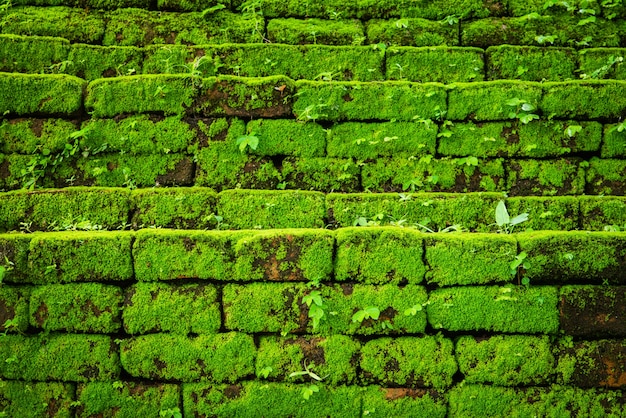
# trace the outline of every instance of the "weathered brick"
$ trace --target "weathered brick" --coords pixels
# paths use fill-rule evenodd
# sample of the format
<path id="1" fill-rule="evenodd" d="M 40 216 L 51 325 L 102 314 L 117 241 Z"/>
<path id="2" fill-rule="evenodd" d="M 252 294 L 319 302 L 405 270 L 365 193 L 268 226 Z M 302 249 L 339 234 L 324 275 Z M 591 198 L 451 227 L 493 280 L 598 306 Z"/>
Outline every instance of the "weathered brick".
<path id="1" fill-rule="evenodd" d="M 31 237 L 27 235 L 5 234 L 0 234 L 0 268 L 2 280 L 4 282 L 18 283 L 23 281 L 29 273 L 28 263 L 28 251 Z"/>
<path id="2" fill-rule="evenodd" d="M 401 418 L 422 417 L 443 418 L 447 416 L 447 399 L 444 393 L 433 389 L 399 388 L 391 388 L 375 386 L 368 386 L 363 389 L 363 405 L 362 407 L 363 415 L 378 414 L 382 416 Z"/>
<path id="3" fill-rule="evenodd" d="M 556 354 L 558 359 L 556 367 L 557 377 L 557 383 L 575 387 L 588 388 L 596 387 L 609 388 L 626 388 L 626 343 L 622 340 L 603 340 L 574 342 L 570 339 L 565 339 L 557 349 Z"/>
<path id="4" fill-rule="evenodd" d="M 593 230 L 598 231 L 607 230 L 626 230 L 626 197 L 618 196 L 579 196 L 578 200 L 580 207 L 580 216 L 581 226 L 583 230 Z"/>
<path id="5" fill-rule="evenodd" d="M 560 327 L 566 335 L 578 337 L 626 337 L 626 287 L 622 286 L 563 286 L 560 291 L 561 298 L 559 307 L 560 317 Z"/>
<path id="6" fill-rule="evenodd" d="M 32 290 L 28 287 L 21 287 L 4 285 L 0 286 L 0 332 L 25 332 L 28 327 L 29 305 L 29 297 Z"/>
<path id="7" fill-rule="evenodd" d="M 74 396 L 74 387 L 70 384 L 55 382 L 35 382 L 13 381 L 3 381 L 0 387 L 0 408 L 6 417 L 39 417 L 62 418 L 69 418 L 73 416 L 71 406 Z"/>

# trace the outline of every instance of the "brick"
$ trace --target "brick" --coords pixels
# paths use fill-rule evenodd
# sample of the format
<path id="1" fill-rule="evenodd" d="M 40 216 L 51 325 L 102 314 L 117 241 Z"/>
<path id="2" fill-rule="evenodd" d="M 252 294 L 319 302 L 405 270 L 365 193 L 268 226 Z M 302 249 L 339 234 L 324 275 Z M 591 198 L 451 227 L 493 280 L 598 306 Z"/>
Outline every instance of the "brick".
<path id="1" fill-rule="evenodd" d="M 454 349 L 452 341 L 439 336 L 429 337 L 411 337 L 385 338 L 375 339 L 365 344 L 361 350 L 362 358 L 360 365 L 362 370 L 362 377 L 365 382 L 375 382 L 390 386 L 411 387 L 431 387 L 443 389 L 451 385 L 453 376 L 457 370 L 457 365 L 453 353 Z"/>
<path id="2" fill-rule="evenodd" d="M 334 273 L 335 280 L 342 281 L 354 281 L 370 284 L 418 284 L 422 282 L 426 268 L 423 261 L 423 238 L 421 234 L 415 231 L 396 228 L 370 227 L 372 228 L 343 228 L 337 231 L 337 247 Z"/>
<path id="3" fill-rule="evenodd" d="M 459 45 L 459 39 L 458 34 L 459 28 L 458 23 L 450 24 L 443 22 L 433 21 L 420 18 L 402 18 L 400 19 L 387 20 L 373 19 L 369 20 L 366 25 L 366 32 L 367 42 L 371 44 L 378 43 L 384 43 L 393 46 L 412 46 L 416 47 L 439 46 L 445 45 L 454 46 Z"/>
<path id="4" fill-rule="evenodd" d="M 545 388 L 538 387 L 520 388 L 509 388 L 490 385 L 478 385 L 469 384 L 457 386 L 449 392 L 449 412 L 448 416 L 456 418 L 500 417 L 517 416 L 603 416 L 619 417 L 624 414 L 624 404 L 619 391 L 591 390 L 585 390 L 571 387 L 553 386 Z"/>
<path id="5" fill-rule="evenodd" d="M 30 288 L 4 285 L 0 287 L 0 332 L 18 332 L 22 333 L 26 331 L 28 327 L 29 306 Z"/>
<path id="6" fill-rule="evenodd" d="M 280 172 L 283 181 L 275 186 L 278 188 L 301 190 L 312 190 L 326 192 L 330 191 L 343 192 L 354 192 L 361 191 L 360 177 L 361 169 L 359 163 L 350 158 L 329 158 L 325 157 L 313 158 L 288 157 L 281 161 Z"/>
<path id="7" fill-rule="evenodd" d="M 364 218 L 367 225 L 387 225 L 400 223 L 404 225 L 416 225 L 421 230 L 420 224 L 432 230 L 442 230 L 451 226 L 458 225 L 473 231 L 490 231 L 494 219 L 493 214 L 485 210 L 485 206 L 495 208 L 502 195 L 497 193 L 476 193 L 454 194 L 432 193 L 407 193 L 400 196 L 396 193 L 328 194 L 326 200 L 330 224 L 343 227 L 363 224 L 360 218 Z"/>
<path id="8" fill-rule="evenodd" d="M 581 50 L 578 55 L 579 71 L 583 78 L 609 79 L 616 80 L 626 80 L 626 68 L 623 63 L 623 59 L 626 54 L 626 49 L 622 48 L 590 48 Z"/>
<path id="9" fill-rule="evenodd" d="M 320 228 L 325 225 L 324 219 L 325 215 L 324 194 L 320 192 L 302 191 L 243 190 L 227 190 L 219 193 L 217 207 L 218 213 L 232 229 Z"/>
<path id="10" fill-rule="evenodd" d="M 604 129 L 603 140 L 601 150 L 601 158 L 620 158 L 626 157 L 626 135 L 623 131 L 623 127 L 619 124 L 605 124 Z"/>
<path id="11" fill-rule="evenodd" d="M 0 51 L 0 71 L 10 73 L 38 73 L 42 72 L 46 69 L 53 68 L 67 59 L 70 49 L 70 42 L 66 39 L 55 37 L 37 37 L 14 35 L 0 35 L 1 44 Z"/>
<path id="12" fill-rule="evenodd" d="M 31 236 L 8 234 L 0 234 L 0 261 L 2 281 L 6 283 L 19 283 L 26 279 L 29 272 L 28 261 L 28 252 Z"/>
<path id="13" fill-rule="evenodd" d="M 451 331 L 468 331 L 481 330 L 516 333 L 556 333 L 559 326 L 557 304 L 558 293 L 556 287 L 540 286 L 531 286 L 527 288 L 510 286 L 470 287 L 458 287 L 438 289 L 430 292 L 427 310 L 429 324 L 435 329 L 443 329 Z"/>
<path id="14" fill-rule="evenodd" d="M 479 121 L 495 121 L 505 119 L 512 119 L 509 113 L 518 111 L 515 106 L 507 105 L 509 101 L 516 98 L 522 100 L 536 108 L 541 100 L 541 85 L 537 83 L 505 80 L 496 81 L 452 84 L 449 88 L 448 99 L 448 111 L 446 118 L 453 121 L 469 119 Z"/>
<path id="15" fill-rule="evenodd" d="M 282 19 L 270 19 L 267 24 L 267 36 L 269 41 L 273 43 L 286 44 L 315 44 L 317 43 L 325 45 L 359 45 L 363 43 L 365 39 L 363 25 L 359 20 L 328 20 L 312 18 L 306 19 L 292 19 L 294 18 Z"/>
<path id="16" fill-rule="evenodd" d="M 506 235 L 478 234 L 465 235 L 459 234 L 444 234 L 425 237 L 425 258 L 428 268 L 426 275 L 427 282 L 437 284 L 441 286 L 496 283 L 501 282 L 510 282 L 513 278 L 510 272 L 510 264 L 514 259 L 517 252 L 517 243 L 514 238 Z"/>
<path id="17" fill-rule="evenodd" d="M 68 59 L 69 62 L 64 72 L 84 79 L 88 81 L 92 81 L 100 78 L 121 76 L 137 74 L 141 74 L 144 53 L 142 49 L 134 47 L 104 47 L 96 45 L 73 44 L 70 49 Z"/>
<path id="18" fill-rule="evenodd" d="M 507 186 L 511 196 L 517 196 L 542 195 L 546 196 L 579 195 L 585 192 L 585 181 L 584 162 L 577 158 L 566 158 L 550 160 L 509 160 L 504 164 L 508 175 Z"/>
<path id="19" fill-rule="evenodd" d="M 438 118 L 446 113 L 446 93 L 442 84 L 436 83 L 413 83 L 401 81 L 394 81 L 379 83 L 341 82 L 331 83 L 304 80 L 296 82 L 298 94 L 293 106 L 293 112 L 299 121 L 314 121 L 318 120 L 339 121 L 391 120 L 410 121 L 420 118 L 427 119 Z"/>
<path id="20" fill-rule="evenodd" d="M 626 82 L 613 80 L 577 80 L 564 82 L 546 83 L 543 86 L 544 95 L 540 107 L 544 114 L 559 118 L 596 119 L 594 118 L 619 118 L 626 109 Z"/>
<path id="21" fill-rule="evenodd" d="M 58 382 L 34 382 L 12 381 L 3 381 L 0 387 L 0 408 L 7 416 L 16 417 L 35 417 L 68 418 L 72 416 L 71 404 L 74 397 L 74 389 L 72 385 Z"/>
<path id="22" fill-rule="evenodd" d="M 626 230 L 626 198 L 619 196 L 581 196 L 578 198 L 580 205 L 580 214 L 582 229 L 599 231 L 605 228 L 616 230 Z"/>
<path id="23" fill-rule="evenodd" d="M 356 417 L 360 416 L 361 394 L 362 389 L 357 386 L 348 386 L 330 387 L 323 384 L 315 385 L 318 391 L 311 394 L 305 401 L 303 395 L 310 384 L 303 385 L 259 382 L 252 381 L 233 385 L 217 385 L 200 383 L 183 385 L 184 416 L 202 416 L 209 415 L 217 417 L 230 417 L 240 414 L 244 416 L 262 416 L 269 411 L 276 417 L 296 416 L 306 418 L 329 416 L 340 418 Z"/>
<path id="24" fill-rule="evenodd" d="M 76 409 L 76 417 L 111 416 L 158 416 L 164 411 L 179 408 L 179 401 L 181 389 L 178 385 L 170 384 L 148 383 L 114 381 L 116 382 L 96 382 L 79 384 L 76 391 L 76 397 L 80 404 Z"/>
<path id="25" fill-rule="evenodd" d="M 109 336 L 101 335 L 67 334 L 50 334 L 35 336 L 9 335 L 3 337 L 3 343 L 0 347 L 0 357 L 6 360 L 0 364 L 0 375 L 5 379 L 36 380 L 40 381 L 55 380 L 66 382 L 107 381 L 118 378 L 120 373 L 120 366 L 118 350 Z"/>
<path id="26" fill-rule="evenodd" d="M 586 192 L 590 194 L 605 195 L 622 195 L 626 194 L 626 188 L 624 185 L 624 178 L 626 178 L 626 160 L 592 158 L 589 162 L 589 166 L 586 172 L 586 177 L 587 185 Z"/>
<path id="27" fill-rule="evenodd" d="M 13 153 L 20 154 L 34 154 L 40 152 L 45 149 L 53 153 L 58 153 L 63 151 L 70 135 L 74 134 L 76 130 L 76 126 L 74 122 L 68 121 L 62 119 L 46 118 L 19 118 L 15 119 L 5 120 L 0 123 L 0 137 L 2 137 L 2 143 L 0 143 L 0 151 L 9 154 Z"/>
<path id="28" fill-rule="evenodd" d="M 557 383 L 575 387 L 588 388 L 598 387 L 607 388 L 619 388 L 623 389 L 626 385 L 626 364 L 623 360 L 626 356 L 626 343 L 622 340 L 603 340 L 574 342 L 570 339 L 565 339 L 557 349 L 557 355 L 558 361 L 556 366 L 557 378 Z"/>
<path id="29" fill-rule="evenodd" d="M 323 379 L 324 383 L 334 387 L 343 384 L 355 384 L 361 344 L 349 337 L 340 335 L 334 335 L 327 337 L 313 337 L 309 336 L 297 337 L 261 337 L 256 364 L 256 373 L 257 377 L 273 380 L 283 380 L 290 383 L 307 383 L 310 379 L 307 375 L 290 377 L 291 373 L 296 373 L 308 369 Z"/>
<path id="30" fill-rule="evenodd" d="M 295 230 L 287 230 L 262 232 L 239 239 L 234 246 L 235 256 L 235 276 L 241 280 L 298 281 L 324 281 L 329 279 L 333 271 L 334 236 L 330 232 L 322 230 Z"/>
<path id="31" fill-rule="evenodd" d="M 574 230 L 579 228 L 579 219 L 581 215 L 579 211 L 579 203 L 582 196 L 556 196 L 552 197 L 530 196 L 518 196 L 506 198 L 506 206 L 509 213 L 512 217 L 522 213 L 528 213 L 528 220 L 517 226 L 517 231 L 532 230 L 562 230 L 560 231 Z"/>
<path id="32" fill-rule="evenodd" d="M 0 73 L 0 112 L 4 115 L 27 115 L 34 114 L 71 116 L 81 108 L 83 100 L 82 92 L 86 85 L 85 81 L 73 76 L 61 75 L 50 75 L 7 73 Z M 15 97 L 21 97 L 21 100 L 15 100 Z"/>
<path id="33" fill-rule="evenodd" d="M 181 229 L 212 229 L 217 225 L 216 208 L 217 195 L 212 189 L 195 187 L 187 188 L 169 188 L 137 189 L 132 192 L 131 197 L 133 208 L 133 212 L 130 222 L 133 228 L 138 229 L 148 227 L 157 227 Z"/>
<path id="34" fill-rule="evenodd" d="M 440 46 L 442 47 L 424 47 L 420 48 L 406 47 L 391 47 L 386 50 L 386 72 L 388 80 L 405 80 L 417 82 L 440 82 L 446 84 L 458 82 L 483 81 L 484 77 L 484 67 L 483 50 L 478 48 L 469 48 Z"/>
<path id="35" fill-rule="evenodd" d="M 22 190 L 4 193 L 0 193 L 0 230 L 17 230 L 22 226 L 32 231 L 41 230 L 50 230 L 56 227 L 62 227 L 66 223 L 70 225 L 82 222 L 97 229 L 116 229 L 127 222 L 130 208 L 130 193 L 128 189 L 92 188 L 73 187 L 56 190 L 26 191 Z"/>
<path id="36" fill-rule="evenodd" d="M 234 252 L 232 248 L 232 239 L 239 234 L 225 231 L 155 231 L 146 230 L 137 232 L 133 247 L 133 255 L 136 279 L 142 281 L 171 280 L 189 278 L 220 280 L 228 280 L 233 278 Z"/>
<path id="37" fill-rule="evenodd" d="M 456 343 L 456 355 L 460 371 L 464 376 L 464 383 L 484 383 L 502 386 L 520 386 L 543 385 L 551 382 L 553 376 L 555 359 L 552 353 L 552 346 L 548 336 L 496 335 L 486 339 L 467 336 L 460 337 Z"/>
<path id="38" fill-rule="evenodd" d="M 509 79 L 516 79 L 528 81 L 560 81 L 566 79 L 574 79 L 577 68 L 578 53 L 572 48 L 552 48 L 529 46 L 500 45 L 489 47 L 486 51 L 486 58 L 489 65 L 487 69 L 487 76 L 488 80 Z"/>
<path id="39" fill-rule="evenodd" d="M 611 232 L 576 232 L 550 231 L 552 232 L 534 232 L 518 236 L 520 249 L 528 254 L 526 260 L 531 266 L 522 273 L 530 279 L 531 283 L 540 282 L 579 282 L 593 284 L 609 283 L 614 284 L 620 284 L 624 282 L 623 273 L 626 261 L 623 256 L 626 244 L 626 239 L 622 234 Z"/>
<path id="40" fill-rule="evenodd" d="M 103 231 L 99 232 L 65 232 L 41 234 L 33 238 L 30 243 L 28 263 L 30 270 L 30 274 L 26 281 L 36 284 L 63 283 L 82 281 L 116 281 L 127 280 L 133 277 L 133 268 L 131 256 L 131 234 L 126 232 L 116 232 Z"/>
<path id="41" fill-rule="evenodd" d="M 216 287 L 209 285 L 190 284 L 176 285 L 161 283 L 137 283 L 126 290 L 126 300 L 122 316 L 125 332 L 129 334 L 142 334 L 154 332 L 171 332 L 185 335 L 189 333 L 202 334 L 216 333 L 221 325 L 221 320 Z"/>
<path id="42" fill-rule="evenodd" d="M 131 376 L 145 379 L 168 380 L 179 380 L 184 382 L 201 381 L 224 382 L 233 382 L 253 374 L 256 349 L 251 336 L 239 333 L 223 333 L 225 334 L 200 335 L 196 337 L 168 334 L 153 334 L 136 337 L 124 340 L 121 345 L 121 362 L 123 367 Z"/>
<path id="43" fill-rule="evenodd" d="M 254 150 L 250 150 L 251 154 L 265 156 L 272 156 L 289 155 L 305 157 L 322 157 L 325 155 L 326 141 L 326 133 L 321 125 L 313 123 L 302 124 L 292 120 L 284 120 L 258 119 L 247 123 L 247 132 L 253 133 L 259 140 L 258 147 Z"/>
<path id="44" fill-rule="evenodd" d="M 560 318 L 560 327 L 566 335 L 577 337 L 595 338 L 604 337 L 626 337 L 626 329 L 623 318 L 626 317 L 626 287 L 622 286 L 601 287 L 597 286 L 574 286 L 563 286 L 560 291 L 560 302 L 559 306 Z"/>
<path id="45" fill-rule="evenodd" d="M 401 418 L 407 418 L 420 416 L 438 418 L 443 418 L 447 416 L 447 401 L 443 392 L 432 389 L 408 388 L 390 388 L 374 386 L 368 386 L 364 388 L 363 399 L 363 415 L 376 414 L 380 414 L 383 416 L 391 416 Z"/>
<path id="46" fill-rule="evenodd" d="M 48 331 L 59 331 L 97 333 L 113 333 L 119 330 L 121 326 L 121 310 L 123 299 L 123 293 L 121 288 L 97 283 L 81 283 L 77 284 L 62 284 L 38 286 L 33 289 L 30 299 L 30 325 Z"/>

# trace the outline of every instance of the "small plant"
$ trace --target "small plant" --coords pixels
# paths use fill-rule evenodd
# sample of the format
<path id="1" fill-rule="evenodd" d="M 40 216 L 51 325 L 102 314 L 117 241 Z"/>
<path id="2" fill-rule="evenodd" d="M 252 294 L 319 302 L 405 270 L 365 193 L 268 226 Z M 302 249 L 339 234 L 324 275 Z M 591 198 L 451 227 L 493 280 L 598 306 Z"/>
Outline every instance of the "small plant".
<path id="1" fill-rule="evenodd" d="M 321 381 L 328 376 L 322 377 L 321 377 L 312 371 L 311 372 L 311 368 L 315 367 L 315 363 L 311 363 L 310 368 L 305 361 L 304 366 L 304 370 L 290 373 L 289 378 L 304 376 L 308 376 L 312 379 L 317 381 Z"/>
<path id="2" fill-rule="evenodd" d="M 589 74 L 584 73 L 579 75 L 581 79 L 602 79 L 606 77 L 609 73 L 613 67 L 618 67 L 623 63 L 624 59 L 622 56 L 616 56 L 612 55 L 608 57 L 608 58 L 606 63 Z"/>
<path id="3" fill-rule="evenodd" d="M 319 388 L 317 385 L 313 384 L 303 388 L 302 393 L 302 397 L 306 400 L 308 400 L 314 393 L 318 393 L 319 392 Z"/>
<path id="4" fill-rule="evenodd" d="M 307 295 L 303 296 L 302 300 L 309 308 L 308 317 L 312 319 L 313 321 L 312 325 L 314 330 L 318 329 L 321 319 L 325 316 L 323 300 L 320 291 L 314 290 Z"/>
<path id="5" fill-rule="evenodd" d="M 272 371 L 273 371 L 273 368 L 269 366 L 266 366 L 257 373 L 257 377 L 260 378 L 267 379 Z"/>
<path id="6" fill-rule="evenodd" d="M 252 150 L 256 150 L 258 146 L 259 142 L 259 138 L 256 136 L 255 131 L 247 135 L 243 135 L 237 138 L 236 143 L 239 147 L 240 153 L 245 153 L 248 148 Z"/>
<path id="7" fill-rule="evenodd" d="M 518 285 L 523 285 L 528 288 L 531 280 L 526 277 L 522 277 L 521 269 L 529 270 L 530 266 L 530 262 L 526 261 L 527 256 L 527 252 L 522 252 L 515 256 L 514 260 L 509 265 L 510 269 L 510 273 L 512 277 L 517 277 L 518 281 Z"/>
<path id="8" fill-rule="evenodd" d="M 457 159 L 457 165 L 475 166 L 473 167 L 475 167 L 479 165 L 479 161 L 477 157 L 471 156 L 466 157 Z"/>
<path id="9" fill-rule="evenodd" d="M 159 417 L 168 418 L 182 418 L 183 416 L 179 408 L 177 407 L 173 407 L 175 408 L 171 408 L 160 410 L 159 413 Z"/>
<path id="10" fill-rule="evenodd" d="M 9 272 L 13 270 L 14 268 L 14 263 L 8 259 L 5 255 L 4 260 L 4 264 L 0 265 L 0 285 L 2 284 L 4 279 L 8 276 Z"/>
<path id="11" fill-rule="evenodd" d="M 495 213 L 496 225 L 499 227 L 498 232 L 512 233 L 515 226 L 524 222 L 528 220 L 528 213 L 523 213 L 518 215 L 511 219 L 508 212 L 504 201 L 500 200 L 496 208 Z"/>
<path id="12" fill-rule="evenodd" d="M 509 112 L 508 117 L 514 119 L 519 119 L 523 124 L 527 124 L 533 120 L 540 119 L 538 115 L 531 112 L 537 110 L 535 106 L 527 102 L 526 100 L 515 97 L 509 100 L 504 104 L 512 108 Z"/>
<path id="13" fill-rule="evenodd" d="M 564 135 L 569 138 L 572 138 L 582 131 L 583 127 L 580 125 L 569 125 L 564 131 Z"/>
<path id="14" fill-rule="evenodd" d="M 535 39 L 537 42 L 537 43 L 541 45 L 547 42 L 551 44 L 551 45 L 554 44 L 554 43 L 557 38 L 556 36 L 552 35 L 539 35 L 535 37 Z"/>
<path id="15" fill-rule="evenodd" d="M 373 306 L 369 306 L 360 310 L 353 314 L 352 319 L 352 323 L 361 323 L 365 320 L 369 319 L 378 320 L 380 316 L 380 311 L 377 307 Z"/>

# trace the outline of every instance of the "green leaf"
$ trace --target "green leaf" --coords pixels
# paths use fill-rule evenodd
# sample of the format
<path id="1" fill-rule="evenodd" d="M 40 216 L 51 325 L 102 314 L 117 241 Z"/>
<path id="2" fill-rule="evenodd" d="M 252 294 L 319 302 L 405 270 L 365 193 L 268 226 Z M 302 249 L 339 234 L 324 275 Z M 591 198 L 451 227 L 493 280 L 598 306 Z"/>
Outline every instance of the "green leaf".
<path id="1" fill-rule="evenodd" d="M 526 112 L 530 112 L 536 109 L 535 108 L 535 107 L 529 103 L 523 103 L 521 107 L 522 110 Z"/>
<path id="2" fill-rule="evenodd" d="M 567 127 L 565 131 L 566 136 L 567 136 L 570 138 L 574 137 L 576 134 L 582 131 L 583 127 L 579 125 L 571 125 Z"/>
<path id="3" fill-rule="evenodd" d="M 500 227 L 507 225 L 510 223 L 510 218 L 505 204 L 503 200 L 500 200 L 496 208 L 495 216 L 496 218 L 496 224 Z"/>
<path id="4" fill-rule="evenodd" d="M 363 310 L 358 310 L 352 317 L 352 322 L 355 323 L 360 323 L 365 319 L 366 315 L 365 311 Z"/>
<path id="5" fill-rule="evenodd" d="M 510 220 L 510 225 L 513 226 L 519 224 L 528 220 L 528 213 L 523 213 L 519 215 L 518 215 Z"/>
<path id="6" fill-rule="evenodd" d="M 376 307 L 366 307 L 364 310 L 368 317 L 374 319 L 374 320 L 378 320 L 380 315 L 380 310 Z"/>
<path id="7" fill-rule="evenodd" d="M 319 389 L 317 385 L 310 385 L 310 386 L 303 388 L 302 395 L 305 400 L 307 400 L 315 393 L 319 392 Z"/>
<path id="8" fill-rule="evenodd" d="M 240 152 L 244 153 L 247 147 L 248 147 L 253 150 L 256 150 L 258 146 L 259 142 L 259 138 L 254 135 L 256 134 L 252 133 L 249 135 L 241 136 L 237 139 L 236 143 L 239 147 Z"/>

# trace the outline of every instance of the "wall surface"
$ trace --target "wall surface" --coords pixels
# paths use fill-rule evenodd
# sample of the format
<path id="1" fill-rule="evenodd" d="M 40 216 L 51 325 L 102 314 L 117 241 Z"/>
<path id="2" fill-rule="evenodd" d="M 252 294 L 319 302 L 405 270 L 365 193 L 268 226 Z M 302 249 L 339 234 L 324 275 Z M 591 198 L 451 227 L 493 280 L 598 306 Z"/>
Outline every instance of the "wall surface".
<path id="1" fill-rule="evenodd" d="M 0 0 L 0 417 L 622 417 L 626 415 L 626 41 L 626 6 L 622 1 L 454 0 L 313 1 L 255 0 Z"/>

